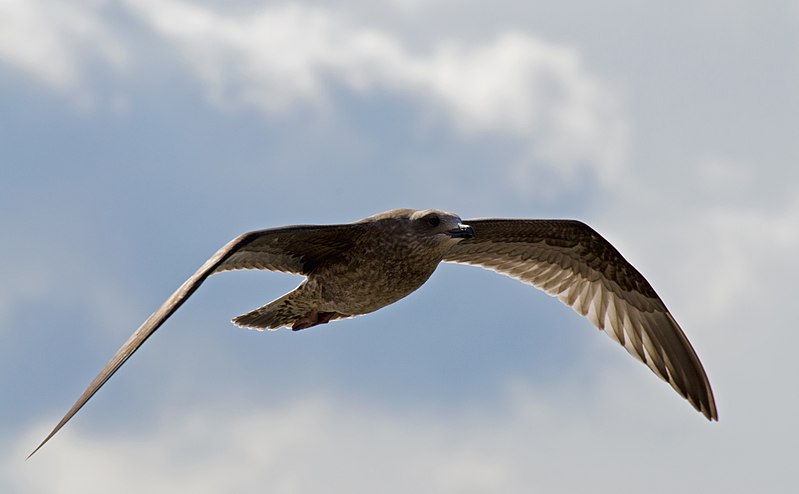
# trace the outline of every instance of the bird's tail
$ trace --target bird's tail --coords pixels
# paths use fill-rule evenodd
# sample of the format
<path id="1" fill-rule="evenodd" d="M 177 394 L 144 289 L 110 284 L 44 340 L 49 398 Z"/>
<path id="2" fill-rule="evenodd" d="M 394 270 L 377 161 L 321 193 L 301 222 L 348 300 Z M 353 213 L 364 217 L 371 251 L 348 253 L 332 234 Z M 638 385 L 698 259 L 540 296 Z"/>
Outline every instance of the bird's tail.
<path id="1" fill-rule="evenodd" d="M 275 330 L 281 327 L 292 327 L 296 321 L 303 318 L 311 309 L 303 304 L 298 304 L 295 297 L 296 289 L 259 308 L 245 314 L 236 317 L 231 321 L 238 326 L 258 330 Z"/>

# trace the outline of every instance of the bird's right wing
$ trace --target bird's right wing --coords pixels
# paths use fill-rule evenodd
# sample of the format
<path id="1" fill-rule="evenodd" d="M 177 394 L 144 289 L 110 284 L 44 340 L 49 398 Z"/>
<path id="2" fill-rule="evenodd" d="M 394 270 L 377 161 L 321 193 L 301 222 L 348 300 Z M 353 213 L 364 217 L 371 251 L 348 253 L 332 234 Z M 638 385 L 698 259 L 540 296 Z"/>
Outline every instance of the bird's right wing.
<path id="1" fill-rule="evenodd" d="M 680 327 L 649 283 L 613 246 L 588 226 L 578 221 L 564 220 L 479 219 L 463 221 L 474 229 L 476 237 L 463 240 L 453 246 L 443 261 L 478 265 L 526 282 L 556 297 L 582 315 L 620 344 L 632 355 L 645 364 L 709 419 L 717 421 L 717 411 L 710 384 L 700 361 Z"/>
<path id="2" fill-rule="evenodd" d="M 242 269 L 262 269 L 302 274 L 308 274 L 321 263 L 346 251 L 364 226 L 356 224 L 322 226 L 304 225 L 254 231 L 240 235 L 215 253 L 160 306 L 129 338 L 94 379 L 56 426 L 29 456 L 33 455 L 69 421 L 126 361 L 200 286 L 209 276 L 217 272 Z"/>

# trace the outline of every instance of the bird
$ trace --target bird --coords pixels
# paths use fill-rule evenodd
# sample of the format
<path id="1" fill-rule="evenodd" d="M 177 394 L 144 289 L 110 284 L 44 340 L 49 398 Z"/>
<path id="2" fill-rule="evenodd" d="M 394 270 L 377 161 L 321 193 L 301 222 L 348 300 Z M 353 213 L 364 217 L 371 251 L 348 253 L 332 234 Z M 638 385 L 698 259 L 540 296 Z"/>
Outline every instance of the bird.
<path id="1" fill-rule="evenodd" d="M 216 252 L 157 309 L 152 313 L 119 349 L 28 459 L 53 437 L 164 322 L 213 274 L 239 270 L 265 270 L 297 274 L 306 277 L 294 290 L 231 321 L 238 326 L 260 330 L 287 327 L 295 331 L 374 312 L 411 294 L 426 282 L 441 262 L 474 265 L 520 280 L 553 296 L 586 318 L 654 372 L 710 421 L 718 420 L 716 404 L 707 375 L 688 339 L 650 283 L 605 239 L 583 221 L 566 219 L 462 219 L 456 214 L 434 209 L 420 210 L 401 208 L 379 213 L 352 223 L 327 225 L 297 225 L 252 231 L 239 235 Z"/>

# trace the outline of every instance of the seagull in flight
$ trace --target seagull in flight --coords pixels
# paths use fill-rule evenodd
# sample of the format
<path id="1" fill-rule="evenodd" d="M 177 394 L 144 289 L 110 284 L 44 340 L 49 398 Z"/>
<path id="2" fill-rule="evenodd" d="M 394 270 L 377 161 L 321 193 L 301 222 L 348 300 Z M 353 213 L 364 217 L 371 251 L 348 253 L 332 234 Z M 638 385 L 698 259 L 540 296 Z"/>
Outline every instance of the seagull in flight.
<path id="1" fill-rule="evenodd" d="M 588 225 L 576 220 L 530 219 L 462 219 L 453 213 L 437 210 L 393 209 L 349 224 L 289 226 L 248 232 L 238 236 L 215 253 L 132 334 L 30 456 L 34 454 L 57 433 L 156 330 L 193 294 L 210 275 L 226 271 L 258 269 L 291 273 L 306 276 L 297 288 L 265 305 L 233 319 L 234 325 L 261 330 L 288 327 L 295 331 L 372 312 L 404 298 L 424 284 L 441 262 L 476 265 L 509 276 L 547 292 L 584 316 L 665 381 L 709 420 L 718 420 L 714 396 L 702 364 L 682 330 L 647 280 L 607 241 Z"/>

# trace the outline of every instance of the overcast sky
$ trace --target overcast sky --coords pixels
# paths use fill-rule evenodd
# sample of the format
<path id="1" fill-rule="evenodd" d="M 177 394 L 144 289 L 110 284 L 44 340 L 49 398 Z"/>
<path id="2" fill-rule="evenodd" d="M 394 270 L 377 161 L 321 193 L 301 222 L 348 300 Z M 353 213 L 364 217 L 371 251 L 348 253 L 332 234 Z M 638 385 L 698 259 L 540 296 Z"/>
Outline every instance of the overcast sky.
<path id="1" fill-rule="evenodd" d="M 662 2 L 308 1 L 300 2 L 148 0 L 0 0 L 0 392 L 0 491 L 20 493 L 415 492 L 789 492 L 796 484 L 795 455 L 799 442 L 795 310 L 799 262 L 799 2 L 724 1 Z M 234 327 L 229 320 L 289 291 L 300 279 L 277 273 L 230 273 L 211 278 L 48 445 L 26 463 L 25 459 L 132 331 L 215 250 L 243 231 L 289 224 L 349 222 L 394 207 L 439 208 L 470 216 L 579 218 L 601 232 L 649 279 L 686 332 L 704 364 L 716 394 L 720 422 L 709 423 L 670 388 L 570 309 L 527 285 L 478 269 L 444 264 L 420 291 L 374 314 L 303 331 L 253 332 Z"/>

